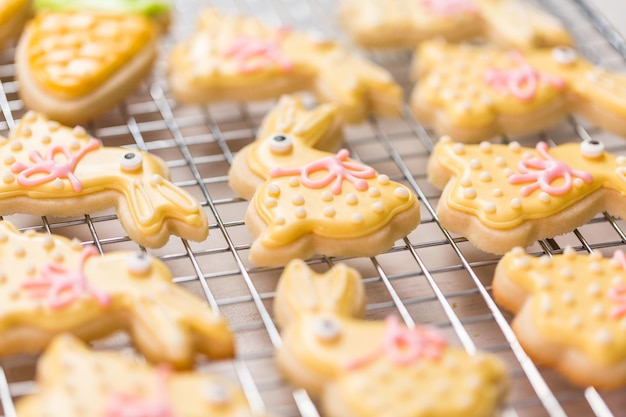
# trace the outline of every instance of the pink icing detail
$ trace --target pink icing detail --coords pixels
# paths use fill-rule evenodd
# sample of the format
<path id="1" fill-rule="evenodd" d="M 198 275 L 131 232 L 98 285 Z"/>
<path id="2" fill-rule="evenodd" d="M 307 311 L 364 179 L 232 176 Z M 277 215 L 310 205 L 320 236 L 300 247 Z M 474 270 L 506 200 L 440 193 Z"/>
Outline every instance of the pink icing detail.
<path id="1" fill-rule="evenodd" d="M 523 57 L 520 53 L 513 53 L 511 59 L 517 66 L 512 68 L 502 69 L 488 69 L 484 76 L 485 82 L 492 87 L 497 90 L 510 93 L 517 98 L 523 101 L 529 101 L 535 96 L 539 83 L 543 82 L 547 83 L 560 90 L 566 86 L 565 81 L 559 77 L 539 71 L 530 65 Z"/>
<path id="2" fill-rule="evenodd" d="M 44 265 L 41 271 L 41 278 L 28 280 L 22 283 L 22 287 L 30 291 L 32 296 L 37 298 L 46 297 L 49 306 L 53 309 L 60 309 L 70 304 L 82 296 L 87 295 L 93 296 L 102 307 L 108 306 L 111 302 L 111 298 L 109 294 L 99 291 L 89 283 L 84 273 L 85 261 L 90 257 L 98 254 L 97 248 L 91 246 L 83 249 L 77 270 L 69 271 L 60 265 L 51 263 Z"/>
<path id="3" fill-rule="evenodd" d="M 156 367 L 156 392 L 152 398 L 143 398 L 136 395 L 125 393 L 115 393 L 110 397 L 103 413 L 102 417 L 178 417 L 178 415 L 173 409 L 170 403 L 167 388 L 167 380 L 171 373 L 170 369 L 164 366 Z"/>
<path id="4" fill-rule="evenodd" d="M 616 304 L 611 309 L 609 313 L 610 317 L 614 319 L 619 318 L 626 315 L 626 284 L 621 284 L 609 289 L 607 294 L 608 298 Z M 617 262 L 624 271 L 626 271 L 626 254 L 621 250 L 616 250 L 613 256 L 613 260 Z"/>
<path id="5" fill-rule="evenodd" d="M 277 30 L 277 35 L 275 39 L 259 39 L 247 37 L 240 37 L 234 40 L 230 47 L 224 53 L 225 58 L 234 58 L 238 65 L 238 68 L 241 73 L 253 73 L 266 68 L 271 64 L 275 64 L 284 72 L 290 72 L 295 64 L 281 52 L 280 43 L 285 36 L 290 32 L 286 29 Z"/>
<path id="6" fill-rule="evenodd" d="M 346 370 L 354 370 L 370 363 L 378 358 L 382 355 L 386 355 L 392 363 L 398 366 L 407 366 L 423 358 L 427 358 L 431 360 L 438 360 L 441 356 L 443 348 L 447 346 L 447 342 L 441 333 L 434 328 L 423 326 L 411 329 L 404 326 L 396 316 L 389 316 L 386 320 L 386 327 L 382 342 L 379 347 L 370 354 L 362 358 L 354 360 L 346 365 Z"/>
<path id="7" fill-rule="evenodd" d="M 586 183 L 592 183 L 593 177 L 591 173 L 570 168 L 566 163 L 557 160 L 551 157 L 548 152 L 548 145 L 544 142 L 539 142 L 536 146 L 536 150 L 542 157 L 535 157 L 520 161 L 517 167 L 520 173 L 512 175 L 507 179 L 510 184 L 518 184 L 522 183 L 533 182 L 532 184 L 522 187 L 520 193 L 524 198 L 537 189 L 544 191 L 551 195 L 556 196 L 563 195 L 571 191 L 574 177 L 582 179 Z M 558 178 L 563 178 L 565 182 L 559 187 L 552 186 L 551 182 Z"/>
<path id="8" fill-rule="evenodd" d="M 469 0 L 418 0 L 419 4 L 431 12 L 437 14 L 448 17 L 456 16 L 463 13 L 476 14 L 478 10 L 475 4 Z"/>
<path id="9" fill-rule="evenodd" d="M 74 174 L 77 165 L 80 161 L 87 153 L 100 147 L 100 142 L 92 137 L 83 149 L 74 155 L 67 146 L 54 146 L 50 148 L 46 154 L 45 158 L 37 151 L 32 152 L 28 158 L 34 163 L 29 166 L 20 162 L 15 162 L 11 167 L 12 173 L 19 173 L 17 180 L 20 185 L 25 186 L 36 186 L 42 184 L 47 183 L 56 179 L 68 179 L 76 193 L 82 191 L 82 184 Z M 60 152 L 65 156 L 65 162 L 60 162 L 55 159 Z M 36 179 L 30 179 L 32 175 Z M 41 176 L 42 172 L 47 175 Z"/>
<path id="10" fill-rule="evenodd" d="M 347 180 L 353 184 L 357 190 L 362 191 L 367 190 L 369 186 L 365 179 L 373 178 L 377 175 L 374 169 L 365 165 L 348 161 L 349 151 L 345 149 L 341 149 L 336 155 L 325 157 L 300 168 L 274 168 L 270 170 L 270 176 L 275 177 L 299 175 L 303 185 L 310 188 L 319 189 L 329 185 L 332 181 L 331 192 L 338 196 L 342 191 L 342 184 L 343 180 Z M 318 179 L 312 179 L 311 174 L 319 171 L 327 171 L 326 175 Z"/>

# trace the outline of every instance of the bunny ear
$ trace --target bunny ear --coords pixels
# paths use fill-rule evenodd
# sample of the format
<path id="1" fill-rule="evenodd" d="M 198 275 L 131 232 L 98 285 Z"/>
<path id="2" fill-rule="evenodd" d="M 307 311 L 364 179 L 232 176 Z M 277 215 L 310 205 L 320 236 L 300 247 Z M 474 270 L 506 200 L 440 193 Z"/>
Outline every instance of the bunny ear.
<path id="1" fill-rule="evenodd" d="M 338 264 L 325 274 L 324 281 L 325 286 L 323 294 L 328 294 L 322 298 L 324 311 L 332 311 L 338 315 L 349 317 L 359 317 L 363 315 L 365 307 L 365 292 L 360 273 L 356 270 L 344 264 Z"/>

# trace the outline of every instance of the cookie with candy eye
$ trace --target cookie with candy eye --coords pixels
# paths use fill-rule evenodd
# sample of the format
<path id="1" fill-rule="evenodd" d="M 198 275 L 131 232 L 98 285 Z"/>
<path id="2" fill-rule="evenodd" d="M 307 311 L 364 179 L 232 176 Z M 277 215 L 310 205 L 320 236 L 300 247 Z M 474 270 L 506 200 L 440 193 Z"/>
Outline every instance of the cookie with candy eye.
<path id="1" fill-rule="evenodd" d="M 410 100 L 411 108 L 420 121 L 433 128 L 437 134 L 447 135 L 460 142 L 478 142 L 502 134 L 514 135 L 535 133 L 560 123 L 571 113 L 579 114 L 600 127 L 621 135 L 626 135 L 626 101 L 623 94 L 626 89 L 626 75 L 609 71 L 595 66 L 568 47 L 559 47 L 551 49 L 513 50 L 487 45 L 455 45 L 439 41 L 422 43 L 417 50 L 413 67 L 413 78 L 417 81 Z"/>
<path id="2" fill-rule="evenodd" d="M 39 215 L 72 216 L 116 207 L 119 220 L 131 239 L 144 246 L 159 247 L 165 245 L 172 234 L 196 241 L 203 241 L 208 236 L 208 222 L 206 214 L 195 197 L 171 183 L 169 171 L 164 161 L 150 154 L 125 148 L 106 147 L 79 126 L 71 129 L 34 112 L 27 112 L 7 138 L 0 141 L 0 159 L 5 162 L 0 168 L 0 216 L 17 212 Z"/>
<path id="3" fill-rule="evenodd" d="M 566 248 L 562 254 L 538 257 L 527 255 L 522 248 L 516 248 L 502 257 L 496 269 L 493 285 L 493 290 L 496 301 L 514 313 L 513 328 L 526 352 L 538 363 L 555 368 L 576 385 L 611 389 L 626 386 L 626 277 L 626 256 L 622 250 L 617 250 L 608 258 L 598 252 L 588 253 L 577 253 L 571 248 Z"/>
<path id="4" fill-rule="evenodd" d="M 491 253 L 501 254 L 517 246 L 528 246 L 538 239 L 549 238 L 572 231 L 604 210 L 616 217 L 626 217 L 625 201 L 626 195 L 626 158 L 606 152 L 600 141 L 586 141 L 549 147 L 542 141 L 534 148 L 523 148 L 516 141 L 507 145 L 484 142 L 477 145 L 467 145 L 443 138 L 436 146 L 428 162 L 427 172 L 429 181 L 443 191 L 437 206 L 437 213 L 440 223 L 450 231 L 464 236 L 478 248 Z"/>
<path id="5" fill-rule="evenodd" d="M 256 101 L 277 98 L 284 94 L 306 91 L 314 93 L 320 101 L 334 103 L 343 121 L 356 124 L 371 114 L 379 116 L 396 116 L 400 114 L 403 98 L 401 89 L 387 70 L 356 55 L 330 39 L 284 28 L 269 27 L 253 17 L 222 15 L 210 9 L 202 13 L 196 32 L 173 48 L 169 62 L 169 78 L 173 93 L 177 100 L 192 104 L 225 101 Z"/>
<path id="6" fill-rule="evenodd" d="M 36 15 L 27 25 L 20 39 L 16 53 L 16 76 L 20 84 L 19 94 L 26 107 L 41 112 L 54 119 L 69 125 L 82 123 L 101 115 L 117 105 L 144 80 L 151 71 L 157 54 L 157 43 L 163 25 L 156 20 L 167 21 L 169 6 L 162 1 L 142 1 L 118 0 L 107 2 L 46 0 L 35 2 Z"/>
<path id="7" fill-rule="evenodd" d="M 338 16 L 341 23 L 353 40 L 359 45 L 371 48 L 414 47 L 427 39 L 442 38 L 452 42 L 482 38 L 487 38 L 492 41 L 522 49 L 550 46 L 568 45 L 573 42 L 564 25 L 554 17 L 522 0 L 342 0 L 339 5 Z"/>
<path id="8" fill-rule="evenodd" d="M 62 237 L 32 232 L 20 233 L 11 223 L 0 221 L 0 349 L 0 356 L 43 350 L 54 336 L 63 333 L 72 333 L 86 340 L 100 338 L 119 330 L 125 330 L 129 332 L 139 350 L 152 362 L 169 364 L 177 368 L 190 368 L 197 354 L 201 353 L 213 358 L 226 358 L 234 355 L 234 340 L 226 322 L 204 302 L 173 283 L 171 274 L 162 262 L 142 252 L 113 252 L 101 256 L 96 249 Z"/>
<path id="9" fill-rule="evenodd" d="M 36 393 L 23 397 L 16 401 L 16 411 L 20 417 L 44 417 L 52 415 L 62 415 L 68 417 L 115 417 L 124 416 L 187 417 L 208 416 L 231 417 L 263 417 L 264 413 L 252 410 L 242 389 L 234 381 L 208 372 L 174 371 L 165 365 L 151 366 L 115 352 L 93 351 L 78 340 L 68 335 L 56 337 L 38 361 L 36 379 L 38 389 Z"/>

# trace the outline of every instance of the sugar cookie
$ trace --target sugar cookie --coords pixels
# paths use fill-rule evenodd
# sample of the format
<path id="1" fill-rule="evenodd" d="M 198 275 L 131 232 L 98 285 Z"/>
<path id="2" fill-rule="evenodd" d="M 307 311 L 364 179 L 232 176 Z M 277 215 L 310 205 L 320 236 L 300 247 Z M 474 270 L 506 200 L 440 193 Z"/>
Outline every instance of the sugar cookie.
<path id="1" fill-rule="evenodd" d="M 122 416 L 183 417 L 212 416 L 219 417 L 262 417 L 262 414 L 253 413 L 241 388 L 231 380 L 206 372 L 175 372 L 163 365 L 154 367 L 115 352 L 91 351 L 80 341 L 67 334 L 56 338 L 38 361 L 36 379 L 39 389 L 37 393 L 19 399 L 16 403 L 17 414 L 21 417 L 44 417 L 52 415 L 62 415 L 66 417 L 118 417 Z"/>
<path id="2" fill-rule="evenodd" d="M 523 0 L 342 0 L 339 5 L 338 16 L 341 23 L 355 42 L 361 46 L 377 48 L 400 47 L 414 47 L 426 40 L 436 38 L 444 38 L 450 41 L 459 41 L 477 38 L 484 38 L 510 46 L 525 49 L 537 47 L 569 45 L 573 42 L 564 25 L 556 18 Z"/>
<path id="3" fill-rule="evenodd" d="M 502 254 L 516 246 L 528 246 L 538 239 L 549 238 L 568 232 L 586 223 L 599 212 L 606 211 L 617 217 L 626 217 L 626 158 L 615 156 L 606 151 L 600 141 L 585 141 L 581 143 L 570 143 L 550 148 L 542 141 L 534 148 L 523 148 L 516 142 L 507 145 L 484 142 L 477 145 L 464 145 L 443 137 L 436 146 L 428 162 L 427 172 L 429 181 L 443 191 L 437 207 L 439 222 L 450 231 L 464 236 L 477 247 L 491 253 Z"/>
<path id="4" fill-rule="evenodd" d="M 0 3 L 0 48 L 4 47 L 8 42 L 18 36 L 32 12 L 31 7 L 32 0 L 2 0 Z"/>
<path id="5" fill-rule="evenodd" d="M 295 258 L 307 258 L 317 253 L 333 256 L 374 256 L 390 248 L 396 240 L 405 236 L 420 223 L 419 201 L 409 187 L 390 180 L 387 176 L 376 172 L 373 168 L 350 159 L 348 150 L 343 149 L 335 154 L 312 148 L 316 140 L 328 129 L 334 127 L 332 107 L 323 105 L 301 117 L 293 98 L 285 97 L 267 117 L 261 135 L 237 157 L 229 173 L 230 183 L 241 195 L 247 198 L 256 187 L 246 214 L 246 224 L 255 239 L 250 250 L 250 260 L 259 265 L 266 266 L 283 265 Z"/>
<path id="6" fill-rule="evenodd" d="M 69 125 L 82 123 L 104 113 L 119 104 L 150 72 L 157 54 L 157 43 L 161 26 L 156 20 L 143 14 L 133 13 L 129 3 L 137 2 L 118 1 L 110 2 L 105 12 L 97 9 L 96 4 L 88 5 L 86 1 L 43 1 L 37 14 L 27 25 L 18 44 L 16 55 L 16 77 L 21 85 L 18 92 L 26 107 L 44 113 L 51 118 Z M 75 9 L 84 4 L 85 9 Z"/>
<path id="7" fill-rule="evenodd" d="M 99 256 L 97 249 L 63 237 L 32 232 L 21 233 L 10 223 L 2 220 L 0 227 L 0 277 L 0 356 L 26 352 L 42 351 L 54 336 L 68 331 L 86 340 L 96 339 L 120 330 L 128 330 L 142 354 L 155 363 L 165 362 L 180 368 L 190 367 L 197 352 L 216 358 L 231 357 L 234 353 L 234 338 L 224 320 L 205 303 L 172 282 L 172 275 L 161 261 L 141 252 L 114 252 Z"/>
<path id="8" fill-rule="evenodd" d="M 524 134 L 535 133 L 559 123 L 571 112 L 582 115 L 600 127 L 621 135 L 626 135 L 626 75 L 611 72 L 595 66 L 577 54 L 575 50 L 565 47 L 518 52 L 491 46 L 454 45 L 439 41 L 430 41 L 422 44 L 417 50 L 413 74 L 417 82 L 410 101 L 411 107 L 418 119 L 435 130 L 439 134 L 445 134 L 460 142 L 475 142 L 488 139 L 499 134 Z"/>
<path id="9" fill-rule="evenodd" d="M 282 325 L 283 342 L 276 356 L 280 370 L 295 385 L 304 387 L 314 397 L 320 399 L 324 415 L 330 417 L 381 417 L 385 416 L 438 417 L 482 417 L 496 415 L 508 386 L 507 370 L 495 355 L 479 353 L 470 356 L 465 350 L 450 346 L 440 331 L 432 327 L 419 325 L 409 329 L 394 316 L 390 316 L 384 321 L 366 321 L 358 318 L 362 310 L 364 288 L 358 272 L 348 267 L 338 265 L 323 275 L 315 273 L 301 260 L 294 260 L 287 266 L 280 279 L 275 300 L 276 316 Z"/>
<path id="10" fill-rule="evenodd" d="M 515 313 L 513 328 L 526 352 L 537 362 L 555 368 L 575 384 L 584 386 L 591 385 L 601 388 L 614 388 L 626 386 L 626 262 L 626 254 L 620 250 L 615 251 L 612 258 L 605 258 L 598 252 L 579 254 L 567 247 L 562 255 L 535 257 L 529 256 L 519 247 L 504 255 L 498 264 L 494 277 L 493 290 L 496 301 Z"/>
<path id="11" fill-rule="evenodd" d="M 119 220 L 131 238 L 140 244 L 149 247 L 159 247 L 164 245 L 172 233 L 187 239 L 201 241 L 208 236 L 208 220 L 203 209 L 195 198 L 169 181 L 169 170 L 161 159 L 150 154 L 123 148 L 105 147 L 97 140 L 89 136 L 82 127 L 68 128 L 35 112 L 27 112 L 12 131 L 8 139 L 0 138 L 0 157 L 4 167 L 1 173 L 0 192 L 0 216 L 17 212 L 38 215 L 70 216 L 99 211 L 111 207 L 116 207 Z"/>
<path id="12" fill-rule="evenodd" d="M 305 90 L 314 92 L 322 102 L 331 102 L 337 105 L 343 120 L 347 122 L 360 122 L 370 113 L 381 116 L 395 116 L 400 114 L 403 99 L 401 88 L 386 70 L 356 56 L 338 44 L 328 39 L 316 37 L 284 28 L 273 28 L 264 25 L 254 18 L 219 14 L 212 10 L 206 10 L 201 16 L 199 26 L 194 34 L 174 47 L 169 62 L 169 78 L 174 96 L 183 103 L 208 103 L 227 100 L 240 101 L 264 100 L 278 97 L 283 94 Z"/>

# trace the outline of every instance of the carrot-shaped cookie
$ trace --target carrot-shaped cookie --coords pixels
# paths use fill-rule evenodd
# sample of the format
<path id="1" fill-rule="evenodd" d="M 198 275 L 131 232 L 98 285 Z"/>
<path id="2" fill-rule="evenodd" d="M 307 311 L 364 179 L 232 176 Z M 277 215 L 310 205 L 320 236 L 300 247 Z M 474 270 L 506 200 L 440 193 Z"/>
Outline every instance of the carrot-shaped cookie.
<path id="1" fill-rule="evenodd" d="M 27 20 L 31 15 L 31 0 L 0 0 L 0 48 L 6 45 L 7 42 L 18 36 Z"/>
<path id="2" fill-rule="evenodd" d="M 552 148 L 540 141 L 535 148 L 523 148 L 516 142 L 507 145 L 484 142 L 478 145 L 466 145 L 443 138 L 437 145 L 428 162 L 428 180 L 443 191 L 437 207 L 437 214 L 442 225 L 452 232 L 461 234 L 481 250 L 501 255 L 516 246 L 528 246 L 538 239 L 549 238 L 568 232 L 584 224 L 599 212 L 606 211 L 617 217 L 626 217 L 626 159 L 606 152 L 601 142 L 589 141 L 560 145 Z"/>
<path id="3" fill-rule="evenodd" d="M 100 141 L 92 137 L 81 127 L 69 128 L 34 112 L 27 112 L 8 138 L 0 140 L 0 160 L 4 161 L 0 174 L 0 216 L 17 212 L 39 215 L 70 216 L 116 207 L 119 219 L 130 237 L 138 243 L 148 247 L 159 247 L 164 245 L 172 233 L 187 239 L 199 241 L 204 240 L 208 234 L 208 220 L 203 209 L 195 198 L 169 181 L 169 170 L 162 159 L 147 153 L 123 148 L 103 146 Z"/>
<path id="4" fill-rule="evenodd" d="M 283 265 L 295 258 L 307 258 L 317 253 L 333 256 L 374 256 L 390 248 L 396 240 L 405 236 L 420 223 L 419 201 L 410 188 L 390 180 L 387 176 L 376 172 L 373 168 L 350 159 L 348 150 L 342 149 L 335 154 L 312 148 L 318 139 L 325 136 L 326 130 L 335 128 L 335 115 L 333 106 L 323 105 L 310 112 L 303 112 L 295 98 L 284 97 L 265 119 L 260 134 L 254 143 L 245 148 L 237 157 L 229 173 L 230 183 L 239 194 L 248 199 L 254 192 L 246 214 L 246 224 L 256 238 L 250 250 L 250 259 L 259 266 Z"/>
<path id="5" fill-rule="evenodd" d="M 225 378 L 205 372 L 176 372 L 163 365 L 151 366 L 115 352 L 92 351 L 80 341 L 66 334 L 56 338 L 38 361 L 36 379 L 39 392 L 19 399 L 16 403 L 17 414 L 21 417 L 44 417 L 52 415 L 62 415 L 68 417 L 191 417 L 205 416 L 226 417 L 261 417 L 261 414 L 253 413 L 241 388 L 235 383 Z"/>
<path id="6" fill-rule="evenodd" d="M 567 247 L 562 255 L 535 257 L 527 255 L 522 248 L 516 248 L 502 257 L 496 269 L 493 285 L 493 290 L 496 301 L 515 313 L 513 328 L 526 352 L 537 362 L 557 369 L 575 384 L 585 386 L 590 385 L 602 388 L 614 388 L 626 386 L 626 268 L 626 254 L 619 249 L 608 259 L 598 252 L 579 254 Z"/>
<path id="7" fill-rule="evenodd" d="M 195 33 L 175 46 L 170 57 L 170 82 L 174 96 L 182 102 L 193 103 L 207 103 L 226 100 L 243 101 L 263 100 L 302 90 L 314 92 L 321 101 L 336 103 L 343 120 L 349 122 L 359 122 L 369 114 L 394 116 L 400 113 L 402 102 L 402 91 L 386 70 L 355 55 L 331 40 L 314 37 L 286 28 L 275 28 L 267 26 L 252 17 L 222 15 L 208 9 L 201 15 L 199 25 Z"/>
<path id="8" fill-rule="evenodd" d="M 16 54 L 16 75 L 20 85 L 19 94 L 28 108 L 41 112 L 56 120 L 71 125 L 84 122 L 104 113 L 120 103 L 150 72 L 157 53 L 157 42 L 161 28 L 158 18 L 165 21 L 167 14 L 163 1 L 142 2 L 143 8 L 137 1 L 119 0 L 106 2 L 78 1 L 41 1 L 36 4 L 37 12 L 34 18 L 28 23 L 20 40 Z M 159 14 L 153 17 L 149 16 L 159 10 Z M 147 7 L 153 3 L 161 7 Z"/>
<path id="9" fill-rule="evenodd" d="M 493 355 L 480 353 L 470 355 L 462 349 L 451 346 L 437 328 L 419 325 L 409 329 L 394 316 L 390 316 L 384 321 L 368 321 L 358 318 L 363 311 L 364 293 L 362 280 L 357 271 L 340 264 L 324 274 L 316 274 L 303 261 L 294 260 L 285 269 L 280 279 L 275 300 L 275 315 L 282 328 L 283 343 L 276 355 L 279 368 L 292 383 L 307 389 L 312 396 L 320 399 L 324 415 L 331 417 L 378 417 L 383 416 L 440 417 L 483 417 L 496 415 L 508 386 L 506 371 L 499 359 Z"/>
<path id="10" fill-rule="evenodd" d="M 148 359 L 156 363 L 165 362 L 180 368 L 191 367 L 197 352 L 216 358 L 232 357 L 234 350 L 233 336 L 224 320 L 205 303 L 173 282 L 171 274 L 162 262 L 142 252 L 113 252 L 100 256 L 95 247 L 82 245 L 63 237 L 31 232 L 21 233 L 10 223 L 3 221 L 0 225 L 0 346 L 0 356 L 17 353 L 41 351 L 56 334 L 70 332 L 86 340 L 100 338 L 118 330 L 128 330 L 139 349 Z"/>
<path id="11" fill-rule="evenodd" d="M 621 135 L 626 135 L 626 75 L 610 72 L 594 65 L 578 55 L 574 50 L 568 47 L 523 51 L 502 49 L 494 46 L 455 45 L 439 41 L 432 41 L 421 44 L 416 53 L 413 75 L 417 82 L 411 98 L 411 106 L 417 117 L 427 125 L 432 126 L 438 134 L 445 134 L 460 142 L 475 142 L 488 139 L 499 134 L 525 134 L 534 133 L 559 123 L 571 112 L 582 115 L 600 127 Z"/>
<path id="12" fill-rule="evenodd" d="M 526 49 L 535 47 L 569 45 L 572 41 L 565 27 L 554 17 L 522 0 L 341 0 L 338 15 L 342 25 L 356 43 L 362 46 L 378 48 L 399 47 L 415 47 L 421 42 L 435 38 L 444 38 L 450 41 L 460 41 L 483 37 L 507 45 Z"/>

